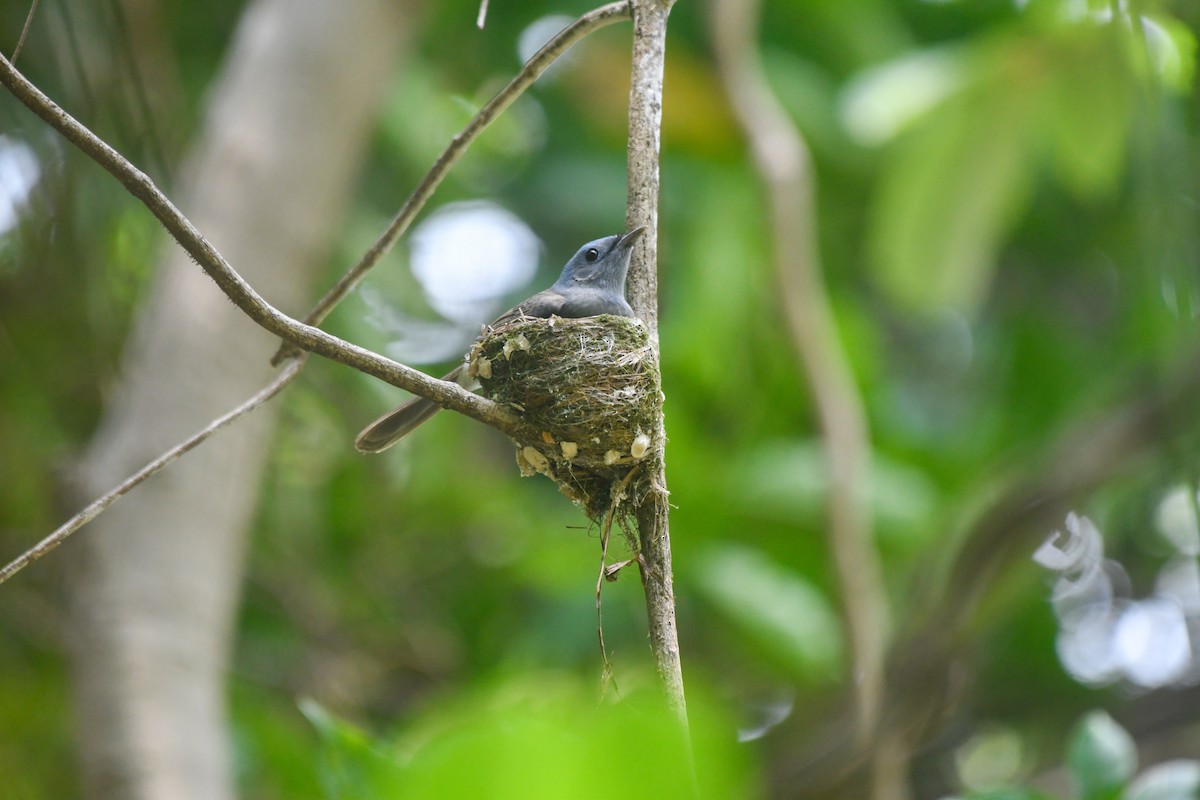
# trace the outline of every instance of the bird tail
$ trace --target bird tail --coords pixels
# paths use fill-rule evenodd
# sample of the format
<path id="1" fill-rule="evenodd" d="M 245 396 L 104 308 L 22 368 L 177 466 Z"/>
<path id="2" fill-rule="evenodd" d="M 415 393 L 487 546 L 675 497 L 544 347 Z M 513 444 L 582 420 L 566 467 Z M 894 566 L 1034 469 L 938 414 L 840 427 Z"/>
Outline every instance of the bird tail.
<path id="1" fill-rule="evenodd" d="M 380 452 L 390 447 L 442 410 L 441 406 L 428 399 L 419 396 L 379 417 L 358 435 L 354 445 L 360 452 L 371 453 Z M 458 382 L 462 385 L 467 370 L 461 365 L 445 376 L 442 380 Z"/>

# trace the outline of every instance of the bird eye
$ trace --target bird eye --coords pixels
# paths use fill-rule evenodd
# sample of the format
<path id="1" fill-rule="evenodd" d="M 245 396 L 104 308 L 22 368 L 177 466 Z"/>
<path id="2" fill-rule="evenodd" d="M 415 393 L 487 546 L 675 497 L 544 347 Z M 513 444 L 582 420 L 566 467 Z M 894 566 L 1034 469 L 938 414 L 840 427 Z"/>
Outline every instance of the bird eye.
<path id="1" fill-rule="evenodd" d="M 586 250 L 584 255 L 586 261 L 591 262 L 595 262 L 599 256 L 599 251 L 595 248 L 590 248 Z"/>

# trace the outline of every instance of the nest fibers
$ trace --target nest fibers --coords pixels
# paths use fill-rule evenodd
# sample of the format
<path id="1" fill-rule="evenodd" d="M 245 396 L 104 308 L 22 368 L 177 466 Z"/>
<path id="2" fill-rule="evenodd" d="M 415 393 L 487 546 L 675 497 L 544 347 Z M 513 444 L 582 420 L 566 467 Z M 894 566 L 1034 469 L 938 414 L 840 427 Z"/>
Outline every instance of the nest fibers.
<path id="1" fill-rule="evenodd" d="M 517 441 L 517 461 L 523 475 L 545 474 L 557 483 L 564 495 L 582 507 L 590 518 L 600 524 L 611 511 L 615 519 L 624 523 L 653 487 L 663 449 L 659 416 L 662 400 L 657 356 L 644 325 L 639 320 L 604 315 L 580 319 L 524 318 L 484 333 L 468 354 L 468 371 L 479 379 L 484 395 L 517 411 L 535 433 L 532 441 Z"/>

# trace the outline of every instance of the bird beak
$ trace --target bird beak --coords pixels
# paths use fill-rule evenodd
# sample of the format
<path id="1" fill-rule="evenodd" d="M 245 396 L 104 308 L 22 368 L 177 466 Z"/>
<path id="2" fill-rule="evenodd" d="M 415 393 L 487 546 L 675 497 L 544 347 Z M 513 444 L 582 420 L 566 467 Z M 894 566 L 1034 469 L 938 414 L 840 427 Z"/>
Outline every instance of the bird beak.
<path id="1" fill-rule="evenodd" d="M 618 247 L 622 249 L 630 249 L 642 236 L 646 231 L 646 226 L 640 226 L 624 234 L 618 242 Z"/>

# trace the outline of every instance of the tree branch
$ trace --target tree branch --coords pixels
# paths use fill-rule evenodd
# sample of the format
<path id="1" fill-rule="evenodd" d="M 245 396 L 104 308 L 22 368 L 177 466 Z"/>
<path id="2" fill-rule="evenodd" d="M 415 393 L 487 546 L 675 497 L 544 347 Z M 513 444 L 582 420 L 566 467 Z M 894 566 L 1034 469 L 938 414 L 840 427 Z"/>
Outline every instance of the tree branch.
<path id="1" fill-rule="evenodd" d="M 1035 549 L 1073 508 L 1106 483 L 1144 471 L 1151 455 L 1177 452 L 1180 442 L 1200 431 L 1200 419 L 1195 412 L 1196 397 L 1200 394 L 1200 358 L 1194 355 L 1164 371 L 1169 378 L 1162 384 L 1139 376 L 1121 401 L 1062 430 L 1052 443 L 1014 461 L 1008 471 L 1012 478 L 962 531 L 945 533 L 959 543 L 942 581 L 935 583 L 926 574 L 919 583 L 924 591 L 911 625 L 898 636 L 887 661 L 887 690 L 881 717 L 892 726 L 908 749 L 922 749 L 933 739 L 971 681 L 970 654 L 977 648 L 980 611 L 1014 569 L 1028 569 Z M 848 745 L 840 746 L 836 722 L 827 722 L 824 729 L 835 732 L 822 739 L 819 751 L 790 753 L 779 779 L 789 786 L 854 786 L 862 755 Z M 929 554 L 927 561 L 938 562 L 937 554 Z"/>
<path id="2" fill-rule="evenodd" d="M 445 407 L 495 427 L 508 435 L 518 437 L 524 429 L 519 419 L 509 411 L 451 382 L 441 381 L 289 317 L 270 305 L 242 278 L 147 176 L 57 105 L 20 74 L 7 59 L 0 55 L 0 82 L 30 109 L 111 174 L 145 205 L 184 249 L 244 313 L 263 328 L 299 347 L 383 380 L 390 384 L 430 399 Z"/>
<path id="3" fill-rule="evenodd" d="M 634 251 L 629 278 L 629 299 L 635 312 L 647 324 L 653 344 L 657 349 L 657 234 L 660 134 L 667 20 L 673 0 L 633 0 L 634 30 L 629 118 L 627 229 L 644 225 L 646 229 Z M 686 734 L 688 723 L 675 613 L 666 481 L 664 462 L 660 457 L 658 474 L 653 477 L 654 487 L 637 510 L 640 550 L 639 566 L 646 598 L 649 636 L 668 703 Z M 655 442 L 666 442 L 665 429 L 660 411 Z"/>
<path id="4" fill-rule="evenodd" d="M 410 195 L 384 231 L 357 263 L 335 283 L 304 318 L 305 323 L 318 326 L 330 312 L 377 263 L 406 231 L 448 172 L 475 139 L 560 56 L 575 43 L 594 31 L 630 16 L 629 0 L 621 0 L 598 8 L 583 15 L 559 32 L 528 60 L 517 75 L 487 103 L 451 141 Z M 271 363 L 275 365 L 296 352 L 293 346 L 285 343 L 274 355 Z"/>
<path id="5" fill-rule="evenodd" d="M 1143 376 L 1133 382 L 1125 398 L 1105 412 L 1080 420 L 1061 433 L 1051 445 L 1011 466 L 1013 479 L 967 527 L 944 583 L 925 600 L 917 623 L 897 642 L 889 658 L 886 718 L 905 723 L 904 740 L 913 748 L 933 739 L 971 678 L 962 669 L 967 655 L 979 642 L 975 632 L 985 600 L 995 595 L 1001 582 L 1016 569 L 1028 569 L 1034 551 L 1063 520 L 1065 515 L 1106 483 L 1143 471 L 1151 454 L 1177 452 L 1178 443 L 1200 430 L 1200 421 L 1195 412 L 1200 385 L 1200 359 L 1194 355 L 1166 371 L 1167 383 L 1158 383 Z"/>
<path id="6" fill-rule="evenodd" d="M 303 358 L 290 362 L 267 386 L 235 408 L 215 420 L 204 428 L 160 455 L 108 492 L 91 503 L 49 535 L 0 570 L 0 585 L 48 553 L 130 491 L 179 458 L 234 422 L 274 398 L 298 376 L 304 364 Z"/>
<path id="7" fill-rule="evenodd" d="M 646 232 L 635 246 L 628 278 L 628 295 L 635 313 L 646 323 L 653 339 L 657 341 L 657 256 L 660 139 L 667 17 L 674 0 L 633 0 L 634 11 L 632 67 L 629 112 L 627 228 L 645 226 Z"/>
<path id="8" fill-rule="evenodd" d="M 1127 398 L 1104 414 L 1074 424 L 1035 462 L 1022 464 L 1013 471 L 1018 476 L 970 526 L 938 599 L 930 604 L 926 631 L 940 630 L 951 641 L 975 616 L 983 599 L 1010 567 L 1028 562 L 1034 549 L 1081 499 L 1113 479 L 1138 471 L 1149 453 L 1172 450 L 1186 436 L 1200 430 L 1200 420 L 1195 413 L 1196 399 L 1200 394 L 1200 357 L 1195 354 L 1165 372 L 1170 382 L 1160 383 L 1143 376 L 1132 382 Z"/>
<path id="9" fill-rule="evenodd" d="M 822 273 L 818 246 L 811 158 L 805 141 L 773 93 L 759 62 L 756 32 L 759 14 L 759 0 L 716 0 L 711 5 L 712 35 L 721 75 L 733 110 L 750 144 L 754 160 L 767 191 L 776 268 L 783 308 L 814 399 L 829 473 L 828 533 L 852 654 L 859 744 L 867 744 L 875 734 L 883 696 L 885 655 L 890 624 L 879 559 L 872 542 L 868 495 L 870 447 L 866 414 L 839 338 Z M 875 797 L 889 796 L 900 780 L 881 764 L 888 776 L 877 774 Z"/>

